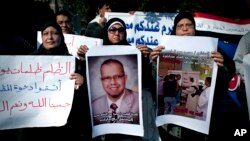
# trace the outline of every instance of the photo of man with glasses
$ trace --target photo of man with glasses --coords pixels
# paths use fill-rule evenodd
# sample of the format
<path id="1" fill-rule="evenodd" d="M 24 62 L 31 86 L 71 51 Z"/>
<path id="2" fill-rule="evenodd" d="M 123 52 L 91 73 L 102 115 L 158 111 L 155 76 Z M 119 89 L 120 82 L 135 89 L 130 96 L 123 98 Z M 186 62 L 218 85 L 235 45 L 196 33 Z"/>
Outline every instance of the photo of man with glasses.
<path id="1" fill-rule="evenodd" d="M 100 80 L 103 88 L 105 92 L 105 94 L 98 97 L 93 100 L 92 101 L 92 108 L 94 123 L 94 125 L 96 125 L 104 123 L 122 123 L 139 124 L 139 96 L 138 92 L 133 91 L 130 89 L 126 88 L 126 83 L 128 78 L 128 74 L 126 73 L 123 65 L 119 60 L 115 59 L 105 59 L 107 60 L 103 61 L 100 67 Z"/>

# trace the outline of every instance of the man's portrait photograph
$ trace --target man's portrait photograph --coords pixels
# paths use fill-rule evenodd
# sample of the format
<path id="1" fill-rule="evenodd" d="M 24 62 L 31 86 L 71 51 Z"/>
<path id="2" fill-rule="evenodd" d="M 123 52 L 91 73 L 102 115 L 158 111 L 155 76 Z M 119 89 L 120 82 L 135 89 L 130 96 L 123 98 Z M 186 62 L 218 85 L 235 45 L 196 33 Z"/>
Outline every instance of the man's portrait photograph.
<path id="1" fill-rule="evenodd" d="M 142 107 L 141 106 L 141 77 L 140 73 L 141 69 L 140 67 L 141 65 L 139 59 L 138 54 L 134 53 L 135 54 L 115 54 L 103 55 L 87 56 L 88 78 L 88 83 L 89 97 L 92 116 L 92 126 L 103 126 L 108 125 L 107 128 L 113 125 L 127 125 L 142 126 L 143 123 L 141 117 L 142 112 L 141 111 Z"/>
<path id="2" fill-rule="evenodd" d="M 92 75 L 90 73 L 90 77 L 93 83 L 91 86 L 92 93 L 91 98 L 93 115 L 94 121 L 94 125 L 105 123 L 128 123 L 139 124 L 139 109 L 138 80 L 138 76 L 137 63 L 136 65 L 137 60 L 136 55 L 125 55 L 127 56 L 122 55 L 122 56 L 89 57 L 90 67 L 90 71 L 93 67 L 93 71 L 97 71 Z"/>

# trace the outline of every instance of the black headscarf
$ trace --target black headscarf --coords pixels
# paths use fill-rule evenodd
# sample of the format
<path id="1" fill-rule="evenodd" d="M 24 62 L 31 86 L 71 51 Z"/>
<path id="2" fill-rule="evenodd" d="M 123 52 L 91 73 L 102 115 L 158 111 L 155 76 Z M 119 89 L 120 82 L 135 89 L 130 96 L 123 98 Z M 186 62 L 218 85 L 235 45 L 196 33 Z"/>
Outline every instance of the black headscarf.
<path id="1" fill-rule="evenodd" d="M 37 50 L 33 53 L 31 54 L 36 55 L 69 55 L 69 53 L 67 47 L 65 43 L 64 36 L 60 26 L 54 21 L 49 21 L 47 22 L 46 22 L 44 26 L 42 28 L 41 34 L 43 34 L 44 30 L 49 27 L 51 26 L 55 28 L 58 32 L 60 37 L 61 37 L 61 42 L 60 46 L 54 48 L 49 50 L 46 50 L 43 45 L 44 44 L 41 44 L 38 50 Z"/>
<path id="2" fill-rule="evenodd" d="M 173 30 L 171 34 L 172 35 L 176 35 L 176 27 L 180 20 L 184 19 L 185 18 L 190 20 L 194 26 L 195 31 L 196 33 L 196 26 L 194 18 L 192 14 L 193 13 L 187 12 L 183 12 L 179 13 L 175 18 L 174 21 L 174 25 Z"/>
<path id="3" fill-rule="evenodd" d="M 125 29 L 126 29 L 126 25 L 124 21 L 122 19 L 118 18 L 113 18 L 109 20 L 105 25 L 103 31 L 104 29 L 103 33 L 104 31 L 103 41 L 103 45 L 130 45 L 127 41 L 127 32 L 124 33 L 124 39 L 121 41 L 115 44 L 111 43 L 108 38 L 108 29 L 112 23 L 116 22 L 120 22 Z"/>

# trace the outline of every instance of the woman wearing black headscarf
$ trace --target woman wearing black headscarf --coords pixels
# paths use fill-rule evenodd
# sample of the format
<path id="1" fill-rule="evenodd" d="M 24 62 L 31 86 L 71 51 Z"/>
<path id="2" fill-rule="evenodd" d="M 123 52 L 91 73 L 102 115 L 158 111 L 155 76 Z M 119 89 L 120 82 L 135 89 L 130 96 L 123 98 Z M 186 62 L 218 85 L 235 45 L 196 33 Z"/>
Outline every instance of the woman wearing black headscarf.
<path id="1" fill-rule="evenodd" d="M 106 45 L 130 45 L 127 41 L 127 35 L 125 22 L 119 18 L 112 18 L 106 23 L 103 29 L 104 30 L 103 43 L 104 47 Z M 136 48 L 138 48 L 141 52 L 143 54 L 142 57 L 142 68 L 143 71 L 141 75 L 146 77 L 142 77 L 142 87 L 151 89 L 152 83 L 151 85 L 152 80 L 151 76 L 151 69 L 149 57 L 150 49 L 145 45 L 137 45 Z M 89 48 L 85 45 L 81 45 L 79 49 L 78 50 L 78 54 L 81 60 L 84 60 L 85 55 L 88 49 Z"/>
<path id="2" fill-rule="evenodd" d="M 142 96 L 143 102 L 142 100 L 143 108 L 143 117 L 146 117 L 144 123 L 146 126 L 145 136 L 143 138 L 141 137 L 127 135 L 117 134 L 109 134 L 101 137 L 99 138 L 98 136 L 95 140 L 97 141 L 101 139 L 100 138 L 105 137 L 105 141 L 109 141 L 113 140 L 120 141 L 140 141 L 144 138 L 149 138 L 153 141 L 156 140 L 158 133 L 157 129 L 155 124 L 152 124 L 152 120 L 155 118 L 154 109 L 152 94 L 156 94 L 155 93 L 152 87 L 153 87 L 153 83 L 152 72 L 151 74 L 152 69 L 149 58 L 149 51 L 150 49 L 145 45 L 137 45 L 136 48 L 138 48 L 142 54 Z M 125 22 L 122 19 L 118 18 L 111 18 L 105 25 L 103 29 L 103 34 L 104 32 L 103 39 L 103 47 L 105 47 L 105 45 L 130 45 L 127 41 L 127 35 Z M 83 60 L 84 56 L 88 49 L 87 46 L 81 46 L 78 50 L 78 54 Z M 151 121 L 148 120 L 151 119 Z"/>
<path id="3" fill-rule="evenodd" d="M 69 55 L 69 53 L 66 45 L 64 41 L 64 36 L 61 30 L 59 25 L 53 21 L 48 21 L 43 27 L 41 32 L 42 36 L 42 43 L 37 50 L 30 54 L 32 55 Z"/>
<path id="4" fill-rule="evenodd" d="M 38 49 L 39 50 L 37 50 L 30 54 L 32 55 L 70 55 L 68 51 L 67 47 L 64 40 L 64 36 L 60 27 L 55 21 L 48 21 L 44 26 L 42 29 L 41 33 L 42 35 L 42 43 Z M 82 86 L 84 78 L 78 73 L 73 73 L 72 75 L 71 73 L 71 78 L 76 80 L 75 82 L 76 87 Z M 78 67 L 80 64 L 76 58 L 76 71 L 78 71 Z"/>
<path id="5" fill-rule="evenodd" d="M 119 18 L 112 18 L 105 24 L 104 29 L 103 45 L 130 45 L 127 41 L 127 35 L 125 22 Z M 145 45 L 137 45 L 136 47 L 140 50 L 143 55 L 142 56 L 142 97 L 146 97 L 144 99 L 149 96 L 152 97 L 152 90 L 151 86 L 153 86 L 152 81 L 151 67 L 149 61 L 148 54 L 149 56 L 149 48 Z M 135 141 L 142 140 L 142 138 L 140 137 L 124 135 L 114 134 L 112 135 L 106 135 L 106 137 L 107 141 L 116 139 L 114 140 L 121 141 L 126 140 Z M 147 111 L 144 106 L 143 109 L 143 117 L 147 116 L 151 116 L 145 111 Z M 143 104 L 149 104 L 146 100 L 142 101 Z M 146 120 L 145 118 L 142 120 Z"/>
<path id="6" fill-rule="evenodd" d="M 228 93 L 228 86 L 229 82 L 233 77 L 235 73 L 235 64 L 232 59 L 228 58 L 228 57 L 219 47 L 217 51 L 211 52 L 211 56 L 218 65 L 218 69 L 215 90 L 214 97 L 213 106 L 210 125 L 209 138 L 210 140 L 216 139 L 217 136 L 226 135 L 232 132 L 232 130 L 235 130 L 237 126 L 232 126 L 234 121 L 232 117 L 234 111 L 236 114 L 239 113 L 234 110 L 236 108 L 232 109 L 232 102 L 229 102 L 228 96 L 227 91 Z M 195 21 L 192 13 L 188 12 L 181 12 L 175 17 L 173 30 L 171 35 L 184 36 L 196 36 L 197 34 Z M 186 140 L 195 139 L 192 137 L 196 136 L 196 140 L 205 140 L 206 136 L 200 133 L 184 128 L 182 128 L 182 140 Z M 154 48 L 152 53 L 150 55 L 151 59 L 156 59 L 160 53 L 165 47 L 161 46 L 157 46 L 159 47 Z M 225 108 L 232 111 L 223 111 Z"/>
<path id="7" fill-rule="evenodd" d="M 86 140 L 91 140 L 91 130 L 89 109 L 88 100 L 87 87 L 85 82 L 84 84 L 85 71 L 83 62 L 77 59 L 76 60 L 76 64 L 75 73 L 71 73 L 70 79 L 75 80 L 75 88 L 73 101 L 71 110 L 66 125 L 59 127 L 47 127 L 35 128 L 25 129 L 24 132 L 23 140 L 34 140 L 33 136 L 38 136 L 42 140 L 47 140 L 48 138 L 52 140 L 62 140 L 66 138 L 70 138 L 75 141 Z M 64 40 L 64 36 L 60 27 L 55 21 L 48 21 L 44 26 L 41 31 L 42 37 L 42 43 L 38 49 L 30 55 L 49 55 L 66 56 L 70 55 Z M 32 134 L 32 136 L 29 135 Z"/>
<path id="8" fill-rule="evenodd" d="M 118 18 L 114 18 L 110 19 L 105 25 L 104 28 L 103 45 L 130 45 L 127 41 L 127 37 L 126 26 L 123 20 L 122 20 Z M 116 40 L 112 39 L 112 35 L 117 36 L 119 37 Z M 119 28 L 116 28 L 117 27 Z"/>

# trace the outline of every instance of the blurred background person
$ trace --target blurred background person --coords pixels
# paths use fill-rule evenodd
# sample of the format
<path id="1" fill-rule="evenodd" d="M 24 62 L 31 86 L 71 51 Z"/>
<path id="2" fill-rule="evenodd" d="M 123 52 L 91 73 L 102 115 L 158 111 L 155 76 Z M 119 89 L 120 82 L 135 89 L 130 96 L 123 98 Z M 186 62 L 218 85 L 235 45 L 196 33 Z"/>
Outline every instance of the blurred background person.
<path id="1" fill-rule="evenodd" d="M 99 0 L 99 2 L 97 8 L 97 16 L 92 20 L 88 23 L 85 33 L 85 35 L 89 37 L 100 38 L 102 39 L 103 37 L 103 28 L 105 24 L 107 21 L 107 19 L 105 17 L 105 12 L 112 12 L 112 2 L 109 0 Z"/>
<path id="2" fill-rule="evenodd" d="M 164 99 L 165 107 L 164 114 L 173 114 L 174 112 L 175 106 L 176 108 L 176 103 L 177 81 L 175 79 L 175 75 L 173 74 L 169 74 L 171 75 L 165 76 L 163 86 L 164 95 Z"/>
<path id="3" fill-rule="evenodd" d="M 56 21 L 60 26 L 63 32 L 63 33 L 70 34 L 77 34 L 73 31 L 72 16 L 68 11 L 61 9 L 63 10 L 58 11 L 56 14 Z"/>
<path id="4" fill-rule="evenodd" d="M 195 117 L 198 119 L 205 120 L 206 120 L 207 113 L 207 109 L 208 105 L 209 97 L 211 82 L 211 77 L 206 77 L 205 80 L 205 85 L 202 92 L 201 93 L 198 100 L 197 111 L 199 115 Z"/>

